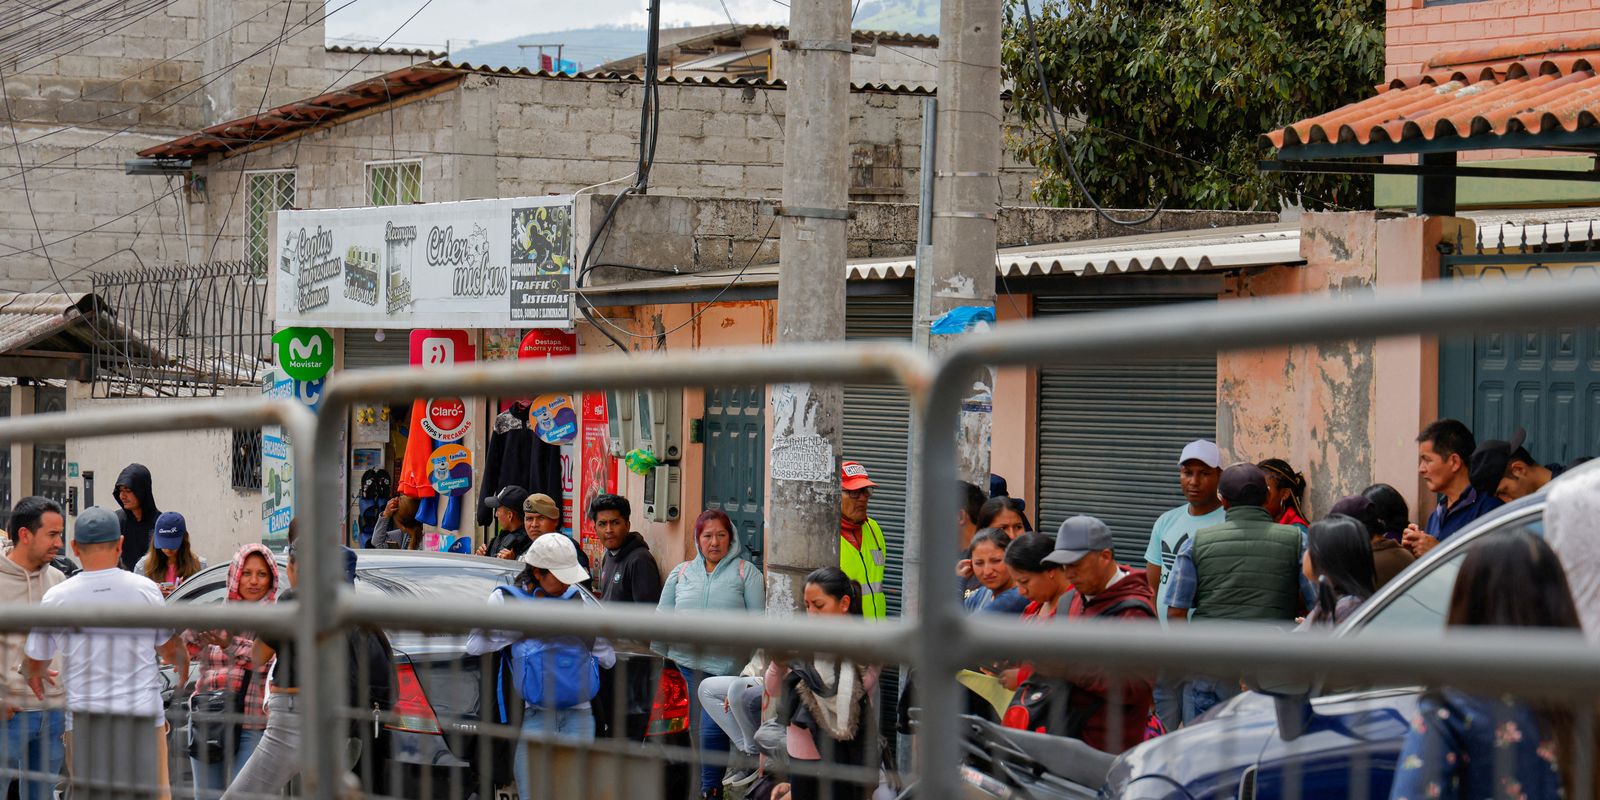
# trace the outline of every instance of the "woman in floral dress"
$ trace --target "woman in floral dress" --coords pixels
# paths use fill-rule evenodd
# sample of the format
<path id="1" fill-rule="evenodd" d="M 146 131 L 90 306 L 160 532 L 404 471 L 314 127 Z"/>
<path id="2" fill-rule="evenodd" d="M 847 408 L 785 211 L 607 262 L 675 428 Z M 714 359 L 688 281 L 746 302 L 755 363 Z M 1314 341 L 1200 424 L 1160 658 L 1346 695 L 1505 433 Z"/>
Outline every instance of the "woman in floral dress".
<path id="1" fill-rule="evenodd" d="M 1524 702 L 1508 696 L 1493 698 L 1446 689 L 1424 696 L 1403 744 L 1390 800 L 1569 797 L 1576 767 L 1593 759 L 1574 753 L 1574 718 L 1570 709 Z M 1453 590 L 1447 624 L 1456 626 L 1563 628 L 1579 633 L 1581 625 L 1561 562 L 1543 540 L 1523 530 L 1491 537 L 1473 547 L 1464 560 Z"/>

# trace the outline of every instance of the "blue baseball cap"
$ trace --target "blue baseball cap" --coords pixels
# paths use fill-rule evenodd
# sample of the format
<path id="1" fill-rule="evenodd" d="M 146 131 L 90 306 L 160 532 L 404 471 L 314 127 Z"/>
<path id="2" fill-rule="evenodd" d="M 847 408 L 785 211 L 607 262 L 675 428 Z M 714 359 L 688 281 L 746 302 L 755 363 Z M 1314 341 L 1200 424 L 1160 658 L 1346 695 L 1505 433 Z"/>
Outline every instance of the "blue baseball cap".
<path id="1" fill-rule="evenodd" d="M 107 509 L 99 507 L 88 507 L 76 518 L 72 540 L 79 544 L 100 544 L 114 542 L 121 538 L 120 524 L 115 513 Z"/>
<path id="2" fill-rule="evenodd" d="M 180 548 L 187 533 L 186 521 L 180 513 L 168 511 L 161 514 L 157 519 L 153 537 L 153 545 L 156 549 L 169 550 L 175 550 Z"/>

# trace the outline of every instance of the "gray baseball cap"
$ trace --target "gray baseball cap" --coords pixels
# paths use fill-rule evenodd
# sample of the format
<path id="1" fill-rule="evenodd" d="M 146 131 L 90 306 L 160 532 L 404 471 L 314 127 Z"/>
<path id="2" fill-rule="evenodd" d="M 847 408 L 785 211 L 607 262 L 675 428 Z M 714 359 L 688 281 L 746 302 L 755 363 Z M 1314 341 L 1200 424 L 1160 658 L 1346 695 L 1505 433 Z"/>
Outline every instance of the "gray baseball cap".
<path id="1" fill-rule="evenodd" d="M 99 544 L 117 541 L 121 537 L 120 524 L 114 512 L 101 507 L 88 507 L 76 518 L 72 540 L 79 544 Z"/>
<path id="2" fill-rule="evenodd" d="M 1090 553 L 1112 549 L 1113 543 L 1111 531 L 1104 522 L 1091 516 L 1079 515 L 1065 520 L 1059 528 L 1054 551 L 1041 560 L 1047 563 L 1069 565 L 1077 562 Z"/>

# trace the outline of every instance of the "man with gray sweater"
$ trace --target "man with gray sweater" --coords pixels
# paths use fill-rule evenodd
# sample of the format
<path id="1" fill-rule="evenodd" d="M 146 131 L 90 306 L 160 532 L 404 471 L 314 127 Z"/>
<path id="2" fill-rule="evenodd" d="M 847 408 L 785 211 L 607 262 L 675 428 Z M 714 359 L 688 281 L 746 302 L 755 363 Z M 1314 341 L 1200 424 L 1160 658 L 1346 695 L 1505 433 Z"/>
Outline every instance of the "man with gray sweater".
<path id="1" fill-rule="evenodd" d="M 51 800 L 64 757 L 65 688 L 49 684 L 42 698 L 35 695 L 20 672 L 27 633 L 0 634 L 0 771 L 0 792 L 8 791 L 13 780 L 19 780 L 19 800 Z M 65 580 L 63 573 L 49 564 L 63 549 L 65 522 L 60 506 L 45 497 L 29 496 L 18 502 L 11 513 L 11 547 L 0 560 L 0 603 L 39 604 L 46 591 Z M 50 668 L 59 671 L 59 658 Z"/>

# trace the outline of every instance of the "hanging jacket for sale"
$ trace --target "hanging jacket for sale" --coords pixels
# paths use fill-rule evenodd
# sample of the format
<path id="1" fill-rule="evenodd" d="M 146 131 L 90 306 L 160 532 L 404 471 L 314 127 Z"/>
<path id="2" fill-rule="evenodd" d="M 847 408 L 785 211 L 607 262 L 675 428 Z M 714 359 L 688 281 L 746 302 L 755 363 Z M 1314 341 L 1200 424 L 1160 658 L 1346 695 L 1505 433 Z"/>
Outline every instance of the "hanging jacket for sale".
<path id="1" fill-rule="evenodd" d="M 418 522 L 431 525 L 437 524 L 437 493 L 430 481 L 431 469 L 430 458 L 434 448 L 433 440 L 422 427 L 422 421 L 427 412 L 427 400 L 419 399 L 414 401 L 410 417 L 409 430 L 405 455 L 400 473 L 398 489 L 401 494 L 420 499 L 416 518 Z"/>
<path id="2" fill-rule="evenodd" d="M 488 444 L 484 468 L 481 477 L 479 498 L 492 497 L 507 485 L 521 486 L 530 493 L 548 495 L 560 506 L 563 494 L 560 447 L 539 440 L 529 419 L 530 401 L 520 400 L 495 418 Z M 493 510 L 479 502 L 476 516 L 479 527 L 493 524 Z"/>

